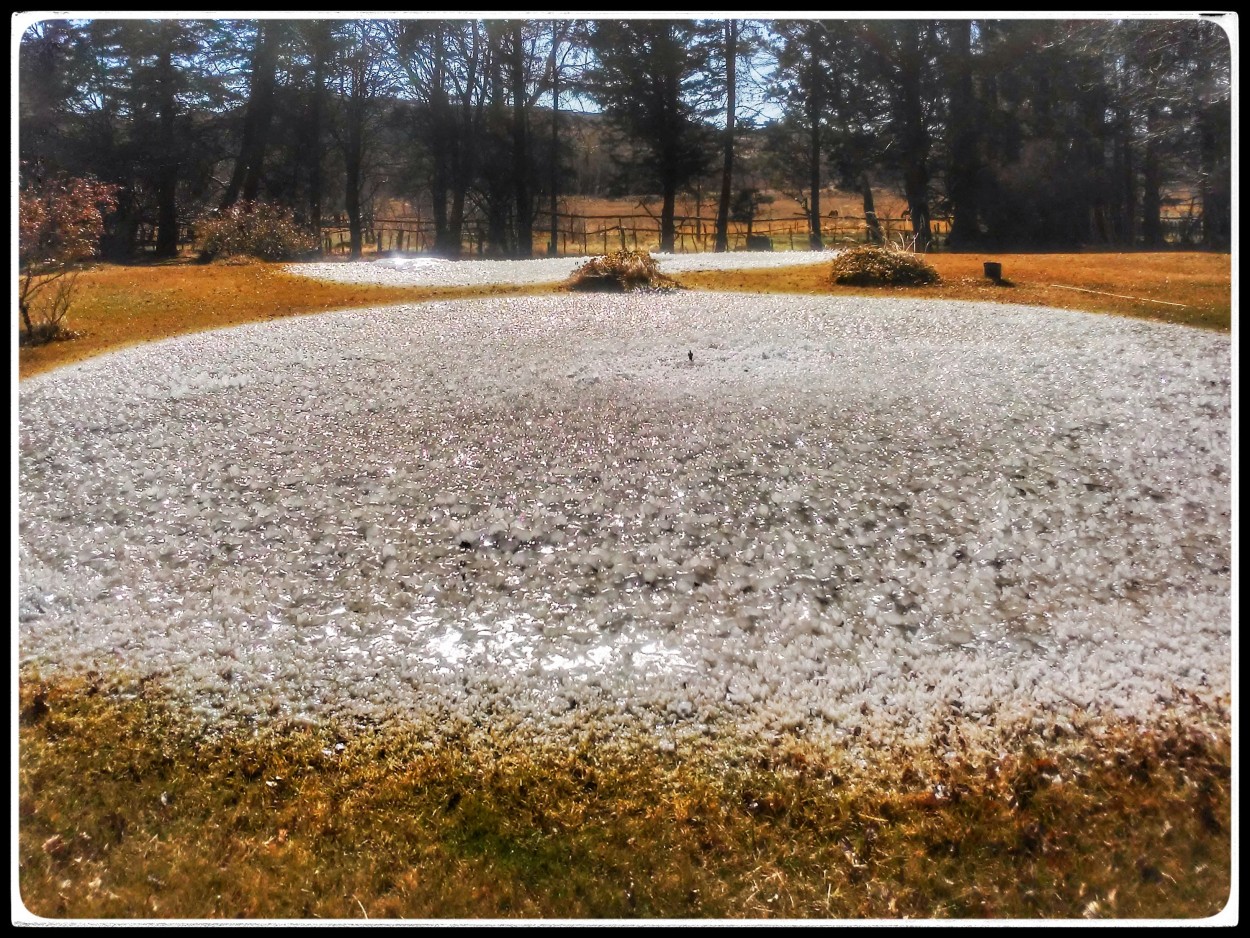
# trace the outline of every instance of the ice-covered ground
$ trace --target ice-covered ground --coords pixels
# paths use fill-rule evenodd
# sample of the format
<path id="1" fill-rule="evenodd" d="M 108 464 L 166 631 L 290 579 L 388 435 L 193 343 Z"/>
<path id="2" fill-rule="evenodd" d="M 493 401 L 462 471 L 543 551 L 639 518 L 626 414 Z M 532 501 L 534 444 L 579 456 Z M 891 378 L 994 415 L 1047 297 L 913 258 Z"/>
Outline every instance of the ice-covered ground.
<path id="1" fill-rule="evenodd" d="M 795 732 L 816 740 L 918 743 L 956 727 L 973 744 L 1026 725 L 1156 714 L 1230 693 L 1230 344 L 1227 336 L 1125 319 L 1007 306 L 930 301 L 703 294 L 492 298 L 330 314 L 192 335 L 97 358 L 20 384 L 20 654 L 40 666 L 159 675 L 208 719 L 408 715 L 437 723 L 490 721 L 506 732 L 558 740 L 595 729 L 652 735 L 664 747 L 685 736 Z"/>
<path id="2" fill-rule="evenodd" d="M 421 256 L 388 258 L 370 262 L 310 263 L 287 265 L 288 272 L 307 277 L 345 283 L 361 283 L 394 286 L 477 286 L 499 284 L 527 284 L 558 283 L 568 278 L 576 268 L 587 261 L 587 257 L 565 257 L 524 260 L 468 260 L 450 261 Z M 818 252 L 748 252 L 669 254 L 653 254 L 663 272 L 670 274 L 704 270 L 733 270 L 824 263 L 832 259 L 836 251 Z"/>

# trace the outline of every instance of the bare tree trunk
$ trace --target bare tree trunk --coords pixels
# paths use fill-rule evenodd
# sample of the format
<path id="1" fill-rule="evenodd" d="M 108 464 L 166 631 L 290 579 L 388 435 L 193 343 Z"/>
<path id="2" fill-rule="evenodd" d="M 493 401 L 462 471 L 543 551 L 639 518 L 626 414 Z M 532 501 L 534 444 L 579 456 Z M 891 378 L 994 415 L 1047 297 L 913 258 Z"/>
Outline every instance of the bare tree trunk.
<path id="1" fill-rule="evenodd" d="M 533 220 L 534 208 L 529 191 L 530 163 L 525 86 L 524 51 L 522 29 L 520 23 L 515 23 L 512 28 L 511 45 L 511 69 L 513 108 L 512 124 L 513 142 L 513 157 L 512 162 L 516 220 L 516 256 L 523 258 L 533 257 Z"/>
<path id="2" fill-rule="evenodd" d="M 158 257 L 176 257 L 178 252 L 178 228 L 177 189 L 179 165 L 176 149 L 175 129 L 176 103 L 174 95 L 174 77 L 172 59 L 173 31 L 178 25 L 166 23 L 164 27 L 163 42 L 158 61 L 160 92 L 158 111 L 160 134 L 161 161 L 158 170 L 156 191 L 158 207 L 157 232 L 155 252 Z"/>
<path id="3" fill-rule="evenodd" d="M 551 144 L 549 185 L 550 193 L 549 211 L 550 215 L 550 237 L 548 247 L 548 256 L 556 256 L 558 249 L 558 186 L 559 180 L 558 163 L 558 131 L 559 97 L 557 57 L 557 50 L 560 39 L 560 28 L 553 23 L 553 33 L 549 64 L 551 78 L 552 92 Z"/>
<path id="4" fill-rule="evenodd" d="M 1221 164 L 1220 132 L 1214 105 L 1205 105 L 1199 110 L 1198 129 L 1201 172 L 1199 190 L 1202 209 L 1202 244 L 1209 248 L 1228 250 L 1231 243 L 1232 221 L 1230 209 L 1230 177 L 1226 168 L 1228 163 Z"/>
<path id="5" fill-rule="evenodd" d="M 904 171 L 904 189 L 909 208 L 910 220 L 915 241 L 914 249 L 919 252 L 924 252 L 931 246 L 932 236 L 927 193 L 928 173 L 923 161 L 911 161 Z"/>
<path id="6" fill-rule="evenodd" d="M 1160 162 L 1156 135 L 1158 128 L 1158 115 L 1156 107 L 1152 104 L 1147 110 L 1147 132 L 1143 168 L 1142 221 L 1142 234 L 1144 243 L 1148 246 L 1159 246 L 1163 241 L 1163 234 L 1161 218 L 1161 177 Z"/>
<path id="7" fill-rule="evenodd" d="M 435 252 L 442 256 L 456 256 L 459 252 L 459 241 L 451 243 L 448 225 L 448 204 L 450 187 L 448 150 L 456 145 L 446 86 L 446 55 L 442 27 L 438 26 L 434 38 L 434 58 L 430 92 L 431 115 L 435 138 L 441 141 L 447 141 L 447 145 L 434 146 L 431 188 Z"/>
<path id="8" fill-rule="evenodd" d="M 510 253 L 508 224 L 511 206 L 515 198 L 515 150 L 511 155 L 511 173 L 506 172 L 495 160 L 496 147 L 490 145 L 485 178 L 487 221 L 487 253 L 493 257 L 502 257 Z M 489 66 L 486 77 L 488 101 L 487 132 L 485 140 L 493 143 L 497 136 L 502 136 L 505 125 L 510 123 L 505 116 L 505 84 L 503 74 L 503 38 L 497 30 L 488 27 L 488 58 Z"/>
<path id="9" fill-rule="evenodd" d="M 913 24 L 904 30 L 899 62 L 899 117 L 902 152 L 904 193 L 907 200 L 916 251 L 923 252 L 928 250 L 933 242 L 928 196 L 929 171 L 927 163 L 930 144 L 928 132 L 925 126 L 921 87 L 923 67 L 920 30 L 926 28 L 919 24 Z"/>
<path id="10" fill-rule="evenodd" d="M 448 227 L 448 205 L 449 189 L 447 175 L 447 163 L 444 148 L 435 146 L 431 183 L 432 213 L 434 228 L 434 251 L 439 254 L 447 254 L 449 250 Z"/>
<path id="11" fill-rule="evenodd" d="M 820 97 L 818 91 L 818 79 L 814 80 L 808 103 L 809 131 L 810 135 L 809 144 L 809 245 L 812 250 L 823 250 L 823 239 L 821 233 L 821 213 L 820 204 L 821 182 L 820 162 L 821 158 L 820 133 Z"/>
<path id="12" fill-rule="evenodd" d="M 1121 154 L 1120 167 L 1120 182 L 1124 207 L 1123 218 L 1123 242 L 1128 245 L 1135 244 L 1136 194 L 1135 169 L 1133 155 L 1131 133 L 1126 121 L 1119 144 Z"/>
<path id="13" fill-rule="evenodd" d="M 310 224 L 320 240 L 322 217 L 322 125 L 325 91 L 326 47 L 329 41 L 328 27 L 317 34 L 317 47 L 313 58 L 312 81 L 312 95 L 309 122 L 310 151 L 307 156 L 309 167 L 309 214 Z M 326 25 L 318 23 L 319 30 Z"/>
<path id="14" fill-rule="evenodd" d="M 904 175 L 904 190 L 908 204 L 911 224 L 915 241 L 914 249 L 919 252 L 927 251 L 932 243 L 931 221 L 928 198 L 929 173 L 926 160 L 927 142 L 920 142 L 924 134 L 922 125 L 917 124 L 914 137 L 906 152 Z M 915 119 L 920 120 L 918 111 Z"/>
<path id="15" fill-rule="evenodd" d="M 284 24 L 280 20 L 265 26 L 264 38 L 260 50 L 259 73 L 255 78 L 258 95 L 254 137 L 242 188 L 243 201 L 254 202 L 258 198 L 269 131 L 274 113 L 277 58 Z"/>
<path id="16" fill-rule="evenodd" d="M 1208 107 L 1199 107 L 1198 128 L 1200 160 L 1201 166 L 1199 192 L 1202 209 L 1202 244 L 1208 248 L 1216 246 L 1219 241 L 1212 181 L 1215 179 L 1217 156 L 1216 136 L 1210 119 Z"/>
<path id="17" fill-rule="evenodd" d="M 132 257 L 135 251 L 139 220 L 138 211 L 132 190 L 125 188 L 118 193 L 117 207 L 107 220 L 104 236 L 101 240 L 101 250 L 103 255 L 110 260 L 119 261 Z"/>
<path id="18" fill-rule="evenodd" d="M 454 258 L 460 256 L 462 249 L 464 214 L 464 207 L 466 195 L 466 185 L 459 180 L 453 180 L 453 186 L 451 194 L 451 203 L 447 231 L 446 248 L 449 257 Z"/>
<path id="19" fill-rule="evenodd" d="M 479 95 L 477 103 L 472 100 L 480 80 L 478 69 L 484 63 L 478 53 L 476 23 L 468 27 L 474 31 L 463 83 L 447 112 L 449 128 L 449 175 L 451 204 L 446 235 L 445 252 L 448 257 L 458 257 L 462 251 L 466 196 L 475 174 L 477 155 L 475 150 L 476 132 L 481 127 L 480 112 L 486 95 Z"/>
<path id="20" fill-rule="evenodd" d="M 164 258 L 177 257 L 178 251 L 177 172 L 177 166 L 175 165 L 162 167 L 156 191 L 158 206 L 157 233 L 155 248 L 156 256 Z"/>
<path id="21" fill-rule="evenodd" d="M 272 117 L 278 39 L 276 24 L 262 21 L 259 25 L 252 62 L 251 84 L 239 150 L 230 181 L 222 198 L 221 208 L 228 208 L 241 197 L 245 201 L 254 201 L 257 197 L 268 130 Z"/>
<path id="22" fill-rule="evenodd" d="M 33 342 L 35 338 L 35 329 L 30 312 L 31 298 L 36 293 L 35 286 L 36 276 L 32 271 L 28 270 L 23 272 L 19 281 L 19 311 L 24 324 L 28 341 Z"/>
<path id="23" fill-rule="evenodd" d="M 875 209 L 874 197 L 869 179 L 866 172 L 862 172 L 859 178 L 861 195 L 867 231 L 868 242 L 875 244 L 881 244 L 885 239 Z"/>
<path id="24" fill-rule="evenodd" d="M 362 55 L 358 55 L 357 60 L 350 65 L 352 70 L 350 91 L 345 116 L 345 133 L 346 137 L 344 151 L 345 177 L 345 206 L 348 217 L 351 259 L 356 260 L 363 256 L 363 233 L 361 213 L 361 194 L 364 156 L 365 88 L 364 88 L 366 68 Z"/>
<path id="25" fill-rule="evenodd" d="M 251 127 L 252 121 L 249 115 L 245 120 L 240 156 L 236 159 L 232 174 L 221 200 L 219 207 L 224 210 L 234 204 L 238 199 L 246 169 L 244 153 L 250 150 Z"/>
<path id="26" fill-rule="evenodd" d="M 663 201 L 661 215 L 661 251 L 669 253 L 674 252 L 675 232 L 675 202 L 677 186 L 676 176 L 678 159 L 676 151 L 676 140 L 670 138 L 664 146 L 661 171 Z M 665 70 L 665 98 L 670 107 L 680 100 L 679 79 L 672 70 Z"/>
<path id="27" fill-rule="evenodd" d="M 971 20 L 954 20 L 947 24 L 952 43 L 953 71 L 950 99 L 950 126 L 951 140 L 948 179 L 953 218 L 948 238 L 948 244 L 962 246 L 974 243 L 979 239 L 977 192 L 978 153 L 977 138 L 977 121 L 972 73 Z"/>
<path id="28" fill-rule="evenodd" d="M 349 143 L 345 155 L 345 205 L 348 217 L 351 259 L 361 259 L 363 251 L 363 237 L 360 200 L 361 188 L 361 155 L 359 145 L 359 134 L 349 127 L 348 134 Z"/>
<path id="29" fill-rule="evenodd" d="M 661 234 L 660 251 L 666 253 L 673 253 L 675 236 L 675 207 L 676 185 L 666 180 L 664 184 L 663 199 L 661 218 Z"/>
<path id="30" fill-rule="evenodd" d="M 450 204 L 446 241 L 447 257 L 458 257 L 462 253 L 465 206 L 468 188 L 472 177 L 472 158 L 467 151 L 469 147 L 458 142 L 452 152 Z M 458 128 L 458 133 L 469 135 L 467 118 Z"/>
<path id="31" fill-rule="evenodd" d="M 1229 125 L 1224 110 L 1226 106 L 1210 102 L 1200 104 L 1197 109 L 1195 127 L 1199 160 L 1198 190 L 1201 207 L 1201 243 L 1208 248 L 1228 250 L 1231 244 L 1232 225 L 1231 208 L 1231 175 L 1227 158 L 1221 160 L 1221 153 L 1227 154 L 1226 143 Z M 1194 77 L 1195 88 L 1209 87 L 1213 63 L 1208 55 L 1199 54 Z"/>
<path id="32" fill-rule="evenodd" d="M 726 112 L 726 125 L 723 142 L 722 183 L 716 225 L 715 248 L 717 252 L 729 251 L 728 228 L 732 189 L 735 123 L 736 117 L 736 60 L 739 29 L 737 20 L 728 20 L 725 24 L 725 50 L 727 99 Z"/>
<path id="33" fill-rule="evenodd" d="M 1106 133 L 1105 119 L 1106 104 L 1100 97 L 1092 94 L 1086 98 L 1084 119 L 1089 130 L 1083 150 L 1084 170 L 1088 180 L 1086 188 L 1090 212 L 1090 237 L 1097 242 L 1108 244 L 1114 241 L 1114 200 L 1108 197 L 1108 187 L 1105 182 L 1107 172 L 1104 140 Z"/>

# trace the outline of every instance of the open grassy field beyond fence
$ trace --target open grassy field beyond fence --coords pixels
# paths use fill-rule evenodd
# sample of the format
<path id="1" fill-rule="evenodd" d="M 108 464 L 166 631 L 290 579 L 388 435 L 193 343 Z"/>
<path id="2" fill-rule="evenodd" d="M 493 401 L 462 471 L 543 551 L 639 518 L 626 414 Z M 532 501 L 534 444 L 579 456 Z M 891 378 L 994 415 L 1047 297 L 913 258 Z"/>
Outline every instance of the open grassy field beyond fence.
<path id="1" fill-rule="evenodd" d="M 621 211 L 613 214 L 580 214 L 556 213 L 557 256 L 581 255 L 617 251 L 659 251 L 661 242 L 660 221 L 654 214 Z M 373 218 L 364 233 L 364 247 L 371 253 L 395 253 L 427 251 L 435 245 L 434 223 L 411 217 Z M 803 249 L 809 242 L 810 223 L 805 215 L 761 219 L 750 223 L 731 221 L 727 234 L 730 250 L 748 249 L 755 238 L 778 250 Z M 676 215 L 673 248 L 676 253 L 707 252 L 715 249 L 715 218 L 696 215 Z M 831 214 L 822 219 L 821 234 L 826 244 L 865 242 L 870 238 L 868 224 L 863 216 Z M 322 248 L 327 255 L 347 254 L 350 246 L 350 230 L 342 223 L 322 226 Z M 889 243 L 905 243 L 913 236 L 909 219 L 880 216 L 877 223 Z M 487 226 L 478 224 L 465 229 L 461 244 L 466 256 L 483 256 L 488 242 Z M 540 213 L 535 221 L 532 247 L 536 255 L 548 256 L 551 216 Z M 937 244 L 943 243 L 951 225 L 947 219 L 933 219 L 931 229 Z"/>

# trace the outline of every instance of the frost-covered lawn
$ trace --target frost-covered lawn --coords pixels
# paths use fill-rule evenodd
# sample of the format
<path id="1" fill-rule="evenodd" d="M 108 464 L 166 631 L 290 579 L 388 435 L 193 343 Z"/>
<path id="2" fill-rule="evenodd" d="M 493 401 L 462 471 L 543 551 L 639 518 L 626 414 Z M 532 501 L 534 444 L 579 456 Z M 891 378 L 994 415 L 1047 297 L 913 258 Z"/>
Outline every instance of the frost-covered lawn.
<path id="1" fill-rule="evenodd" d="M 578 266 L 586 262 L 587 257 L 564 257 L 523 260 L 467 260 L 449 261 L 420 255 L 352 263 L 310 263 L 287 265 L 287 271 L 305 277 L 342 283 L 373 284 L 388 286 L 476 286 L 492 284 L 529 284 L 558 283 L 568 278 Z M 784 252 L 780 251 L 672 254 L 653 253 L 662 272 L 670 275 L 698 271 L 752 270 L 828 263 L 836 252 Z"/>
<path id="2" fill-rule="evenodd" d="M 688 294 L 621 297 L 549 296 L 463 301 L 338 313 L 194 335 L 129 350 L 23 382 L 20 389 L 20 653 L 38 667 L 158 675 L 207 719 L 409 716 L 432 727 L 487 720 L 523 738 L 579 738 L 591 729 L 650 738 L 661 750 L 700 737 L 793 733 L 816 742 L 921 744 L 955 726 L 969 743 L 990 745 L 1012 730 L 1152 716 L 1230 694 L 1230 344 L 1227 336 L 1148 323 L 1028 308 L 913 300 Z"/>

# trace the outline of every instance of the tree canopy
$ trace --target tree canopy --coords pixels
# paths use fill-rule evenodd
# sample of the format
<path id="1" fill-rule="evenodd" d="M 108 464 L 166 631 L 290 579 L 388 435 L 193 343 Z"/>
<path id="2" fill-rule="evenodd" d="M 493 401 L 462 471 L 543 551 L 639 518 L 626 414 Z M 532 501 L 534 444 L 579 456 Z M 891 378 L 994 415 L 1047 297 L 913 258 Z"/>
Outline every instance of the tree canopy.
<path id="1" fill-rule="evenodd" d="M 557 212 L 556 194 L 624 194 L 659 200 L 662 248 L 672 249 L 677 196 L 687 191 L 719 191 L 718 244 L 743 190 L 773 190 L 797 197 L 807 212 L 813 248 L 822 244 L 822 192 L 833 185 L 862 197 L 866 232 L 878 236 L 873 190 L 905 199 L 916 248 L 935 245 L 934 219 L 950 220 L 949 245 L 1158 246 L 1170 241 L 1226 249 L 1231 242 L 1231 61 L 1228 37 L 1204 18 L 1089 20 L 486 20 L 478 19 L 342 20 L 48 19 L 33 23 L 20 38 L 18 100 L 21 174 L 99 179 L 118 193 L 105 222 L 102 248 L 120 258 L 144 248 L 172 255 L 197 221 L 240 203 L 270 202 L 315 233 L 342 216 L 356 255 L 381 203 L 401 201 L 434 226 L 436 250 L 454 257 L 469 243 L 499 256 L 529 256 L 542 215 Z"/>

